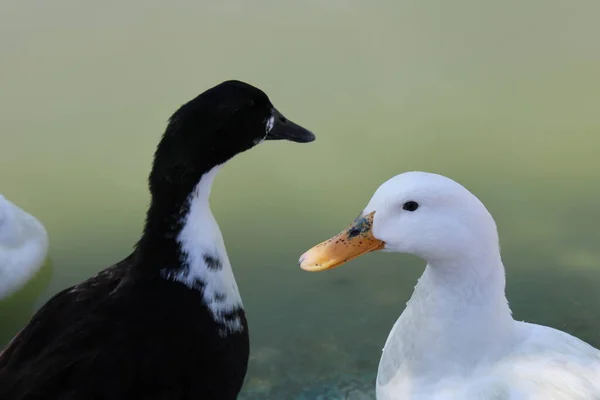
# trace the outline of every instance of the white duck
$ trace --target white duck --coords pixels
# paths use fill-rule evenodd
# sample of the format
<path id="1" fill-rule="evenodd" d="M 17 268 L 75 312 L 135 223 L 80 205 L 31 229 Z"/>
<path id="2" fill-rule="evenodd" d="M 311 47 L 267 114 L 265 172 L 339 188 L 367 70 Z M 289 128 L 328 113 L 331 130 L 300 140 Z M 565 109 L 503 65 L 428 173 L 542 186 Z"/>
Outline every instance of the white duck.
<path id="1" fill-rule="evenodd" d="M 48 248 L 48 236 L 44 227 L 37 219 L 9 201 L 4 196 L 0 195 L 0 299 L 8 297 L 23 287 L 39 270 L 47 254 Z"/>
<path id="2" fill-rule="evenodd" d="M 344 232 L 304 253 L 299 265 L 307 271 L 319 271 L 333 268 L 368 251 L 379 250 L 413 254 L 428 262 L 410 300 L 388 336 L 379 365 L 376 390 L 378 400 L 450 399 L 507 400 L 584 400 L 600 399 L 600 351 L 577 338 L 553 328 L 513 320 L 505 294 L 505 273 L 500 254 L 497 230 L 494 220 L 484 205 L 464 187 L 446 177 L 422 172 L 410 172 L 396 176 L 380 186 L 363 212 Z"/>

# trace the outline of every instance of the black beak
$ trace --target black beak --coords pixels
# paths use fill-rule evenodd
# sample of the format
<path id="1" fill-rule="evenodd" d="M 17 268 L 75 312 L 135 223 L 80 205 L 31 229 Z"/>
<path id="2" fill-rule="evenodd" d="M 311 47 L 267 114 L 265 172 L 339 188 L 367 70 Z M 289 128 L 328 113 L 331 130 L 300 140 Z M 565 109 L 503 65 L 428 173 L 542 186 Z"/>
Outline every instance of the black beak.
<path id="1" fill-rule="evenodd" d="M 273 108 L 273 126 L 266 136 L 264 140 L 287 140 L 300 143 L 305 143 L 315 141 L 315 135 L 311 132 L 284 117 L 277 109 Z"/>

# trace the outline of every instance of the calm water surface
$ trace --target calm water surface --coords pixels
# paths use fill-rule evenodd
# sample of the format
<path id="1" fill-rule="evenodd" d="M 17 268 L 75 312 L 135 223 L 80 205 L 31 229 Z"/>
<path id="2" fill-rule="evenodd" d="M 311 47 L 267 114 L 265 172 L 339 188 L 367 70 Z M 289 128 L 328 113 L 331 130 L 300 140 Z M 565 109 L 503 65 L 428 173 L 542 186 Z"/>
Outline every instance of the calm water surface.
<path id="1" fill-rule="evenodd" d="M 223 232 L 250 321 L 253 351 L 243 399 L 370 399 L 381 347 L 423 270 L 423 262 L 412 257 L 393 254 L 371 254 L 333 271 L 313 275 L 297 268 L 297 258 L 310 246 L 338 232 L 360 212 L 380 183 L 405 170 L 440 172 L 459 181 L 481 198 L 498 221 L 508 283 L 507 293 L 516 318 L 558 327 L 600 347 L 600 207 L 600 157 L 600 51 L 597 1 L 517 0 L 492 4 L 473 0 L 417 2 L 310 1 L 301 3 L 228 1 L 213 5 L 179 1 L 86 2 L 59 0 L 45 2 L 0 0 L 0 88 L 0 192 L 38 217 L 47 227 L 51 240 L 50 260 L 29 287 L 0 304 L 0 345 L 6 343 L 50 296 L 126 256 L 139 236 L 148 199 L 146 180 L 153 152 L 168 117 L 182 103 L 223 79 L 238 78 L 262 87 L 285 115 L 313 130 L 319 139 L 310 145 L 268 142 L 228 163 L 213 186 L 212 207 Z"/>

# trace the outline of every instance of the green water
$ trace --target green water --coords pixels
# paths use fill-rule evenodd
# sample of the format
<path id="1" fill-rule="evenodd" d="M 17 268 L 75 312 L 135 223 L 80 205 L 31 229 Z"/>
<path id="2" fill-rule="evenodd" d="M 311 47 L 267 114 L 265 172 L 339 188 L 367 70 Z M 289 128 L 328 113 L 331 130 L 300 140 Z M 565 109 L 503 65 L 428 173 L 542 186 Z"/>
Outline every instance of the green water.
<path id="1" fill-rule="evenodd" d="M 76 283 L 127 255 L 139 235 L 148 199 L 146 180 L 153 152 L 168 117 L 182 103 L 224 79 L 239 78 L 263 88 L 283 114 L 313 130 L 319 139 L 310 145 L 268 142 L 228 163 L 213 187 L 212 206 L 223 232 L 250 321 L 253 354 L 244 392 L 247 399 L 333 399 L 322 387 L 371 385 L 386 335 L 403 308 L 424 266 L 414 257 L 391 254 L 370 254 L 336 270 L 313 275 L 297 268 L 297 258 L 310 246 L 338 232 L 359 213 L 379 184 L 406 169 L 439 172 L 461 182 L 483 200 L 497 220 L 507 272 L 507 293 L 516 318 L 558 327 L 600 347 L 600 232 L 600 179 L 600 77 L 600 3 L 596 0 L 423 1 L 243 1 L 210 2 L 108 1 L 103 2 L 0 0 L 0 192 L 39 218 L 46 226 L 51 238 L 50 261 L 31 284 L 21 292 L 0 304 L 0 345 L 8 341 L 40 305 L 59 290 Z"/>

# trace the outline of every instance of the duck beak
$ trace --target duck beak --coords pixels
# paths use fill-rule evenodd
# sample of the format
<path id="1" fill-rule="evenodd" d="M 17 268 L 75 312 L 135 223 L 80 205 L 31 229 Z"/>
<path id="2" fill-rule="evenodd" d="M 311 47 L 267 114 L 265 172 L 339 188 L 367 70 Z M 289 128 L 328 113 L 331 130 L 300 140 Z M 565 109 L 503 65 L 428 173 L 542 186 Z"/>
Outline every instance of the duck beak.
<path id="1" fill-rule="evenodd" d="M 299 261 L 300 266 L 303 270 L 314 272 L 328 270 L 343 264 L 365 253 L 377 250 L 383 249 L 386 244 L 382 241 L 373 237 L 372 228 L 375 211 L 368 214 L 357 217 L 353 223 L 337 235 L 315 246 L 302 255 Z"/>
<path id="2" fill-rule="evenodd" d="M 266 135 L 265 140 L 287 140 L 300 143 L 305 143 L 315 141 L 315 134 L 291 121 L 282 115 L 277 109 L 273 108 L 273 123 L 272 127 Z"/>

